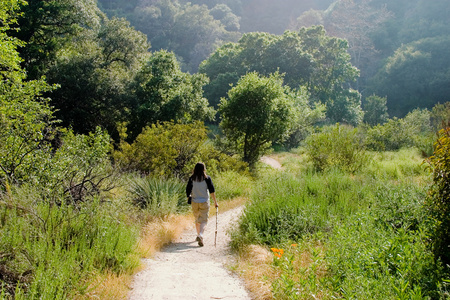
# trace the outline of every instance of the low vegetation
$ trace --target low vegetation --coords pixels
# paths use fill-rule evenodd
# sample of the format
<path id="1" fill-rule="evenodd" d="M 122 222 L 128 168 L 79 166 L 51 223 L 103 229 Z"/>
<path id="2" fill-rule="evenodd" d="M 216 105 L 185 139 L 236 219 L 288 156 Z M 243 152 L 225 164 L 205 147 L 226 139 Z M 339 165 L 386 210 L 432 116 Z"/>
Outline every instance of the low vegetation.
<path id="1" fill-rule="evenodd" d="M 307 164 L 309 151 L 276 155 L 288 169 L 283 171 L 265 172 L 253 192 L 236 229 L 232 233 L 232 245 L 239 251 L 241 259 L 237 267 L 258 299 L 424 299 L 446 299 L 449 295 L 449 271 L 443 245 L 447 236 L 444 228 L 446 213 L 436 213 L 442 210 L 444 205 L 435 194 L 440 181 L 434 183 L 418 150 L 411 148 L 395 152 L 366 152 L 368 158 L 365 169 L 350 173 L 345 165 L 318 172 L 314 164 Z M 439 174 L 446 160 L 442 150 L 432 157 L 431 168 Z M 252 260 L 251 255 L 261 256 L 261 246 L 267 252 L 263 261 Z M 441 132 L 441 149 L 445 148 L 447 132 Z M 259 287 L 255 286 L 254 281 L 262 281 Z M 429 193 L 431 186 L 435 192 Z"/>

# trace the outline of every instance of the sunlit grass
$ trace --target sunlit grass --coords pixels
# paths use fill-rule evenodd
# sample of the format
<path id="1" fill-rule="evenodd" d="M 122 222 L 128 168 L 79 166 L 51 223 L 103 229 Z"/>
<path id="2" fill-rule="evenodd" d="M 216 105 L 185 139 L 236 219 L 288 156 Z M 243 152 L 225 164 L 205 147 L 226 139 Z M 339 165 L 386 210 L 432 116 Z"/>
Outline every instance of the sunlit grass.
<path id="1" fill-rule="evenodd" d="M 283 166 L 283 172 L 261 168 L 265 172 L 260 175 L 236 229 L 232 234 L 232 246 L 238 250 L 240 259 L 236 269 L 246 280 L 247 287 L 258 295 L 257 289 L 263 289 L 262 296 L 255 299 L 326 299 L 347 298 L 370 299 L 422 299 L 427 296 L 434 298 L 445 295 L 445 289 L 439 293 L 437 285 L 443 269 L 433 261 L 426 237 L 426 220 L 422 206 L 431 181 L 420 152 L 414 149 L 404 149 L 394 152 L 370 152 L 371 163 L 364 169 L 352 174 L 336 170 L 324 172 L 314 172 L 305 163 L 301 150 L 297 149 L 295 153 L 272 153 L 271 157 L 277 159 Z M 262 249 L 273 258 L 262 261 L 252 259 L 252 249 Z"/>

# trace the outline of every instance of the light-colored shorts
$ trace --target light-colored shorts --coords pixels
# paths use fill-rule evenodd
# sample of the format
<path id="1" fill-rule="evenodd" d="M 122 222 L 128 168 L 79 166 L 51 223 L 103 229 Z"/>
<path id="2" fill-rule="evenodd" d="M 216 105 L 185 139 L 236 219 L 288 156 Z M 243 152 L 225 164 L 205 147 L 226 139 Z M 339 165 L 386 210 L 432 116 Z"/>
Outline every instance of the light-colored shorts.
<path id="1" fill-rule="evenodd" d="M 210 206 L 210 202 L 208 200 L 207 202 L 201 203 L 192 202 L 191 207 L 192 205 L 192 210 L 195 218 L 195 222 L 198 223 L 206 223 L 208 220 L 209 210 Z"/>

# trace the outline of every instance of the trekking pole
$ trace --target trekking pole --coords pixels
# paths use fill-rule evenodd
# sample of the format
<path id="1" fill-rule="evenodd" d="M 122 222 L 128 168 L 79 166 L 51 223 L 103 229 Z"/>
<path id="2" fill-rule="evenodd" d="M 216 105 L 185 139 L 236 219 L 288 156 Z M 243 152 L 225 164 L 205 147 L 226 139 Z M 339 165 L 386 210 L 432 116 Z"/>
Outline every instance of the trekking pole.
<path id="1" fill-rule="evenodd" d="M 216 247 L 217 234 L 218 230 L 217 232 L 218 224 L 218 207 L 216 207 L 216 222 L 215 235 L 215 239 L 214 246 Z"/>

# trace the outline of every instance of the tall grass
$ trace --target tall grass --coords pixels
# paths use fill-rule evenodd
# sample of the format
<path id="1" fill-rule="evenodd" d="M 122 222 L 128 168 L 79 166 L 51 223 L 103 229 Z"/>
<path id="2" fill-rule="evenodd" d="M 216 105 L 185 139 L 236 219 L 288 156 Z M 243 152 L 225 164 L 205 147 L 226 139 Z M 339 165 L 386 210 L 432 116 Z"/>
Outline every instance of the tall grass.
<path id="1" fill-rule="evenodd" d="M 353 213 L 373 198 L 371 191 L 354 178 L 335 169 L 325 175 L 311 172 L 300 178 L 286 173 L 274 173 L 262 179 L 251 196 L 251 201 L 246 207 L 240 221 L 238 231 L 234 233 L 233 245 L 239 246 L 239 244 L 264 243 L 269 245 L 288 240 L 294 240 L 304 235 L 320 231 L 329 231 L 335 223 L 343 219 L 348 215 Z"/>
<path id="2" fill-rule="evenodd" d="M 115 273 L 126 272 L 136 267 L 139 263 L 137 256 L 133 256 L 135 242 L 138 236 L 138 231 L 136 227 L 126 225 L 109 212 L 107 205 L 95 200 L 85 203 L 78 208 L 68 206 L 63 203 L 59 206 L 49 204 L 28 192 L 29 196 L 34 198 L 21 199 L 16 195 L 6 200 L 1 213 L 0 242 L 0 266 L 5 274 L 10 274 L 3 281 L 2 291 L 4 298 L 19 299 L 67 299 L 75 292 L 82 292 L 86 288 L 82 283 L 86 281 L 93 272 L 108 270 Z"/>
<path id="3" fill-rule="evenodd" d="M 233 171 L 228 171 L 220 174 L 213 178 L 213 182 L 216 190 L 216 197 L 220 200 L 228 200 L 239 197 L 248 197 L 252 188 L 253 179 L 247 176 L 238 173 Z"/>
<path id="4" fill-rule="evenodd" d="M 288 170 L 295 170 L 294 174 L 274 172 L 260 178 L 236 230 L 232 234 L 232 245 L 239 250 L 248 249 L 253 244 L 265 245 L 273 251 L 270 270 L 256 279 L 270 283 L 272 297 L 278 299 L 448 299 L 448 281 L 450 269 L 435 259 L 429 245 L 430 224 L 423 206 L 430 184 L 430 176 L 422 165 L 422 158 L 416 149 L 403 149 L 397 152 L 369 153 L 372 162 L 364 169 L 352 174 L 336 170 L 317 173 L 308 168 L 289 166 Z M 294 155 L 285 155 L 290 164 L 295 163 Z"/>

